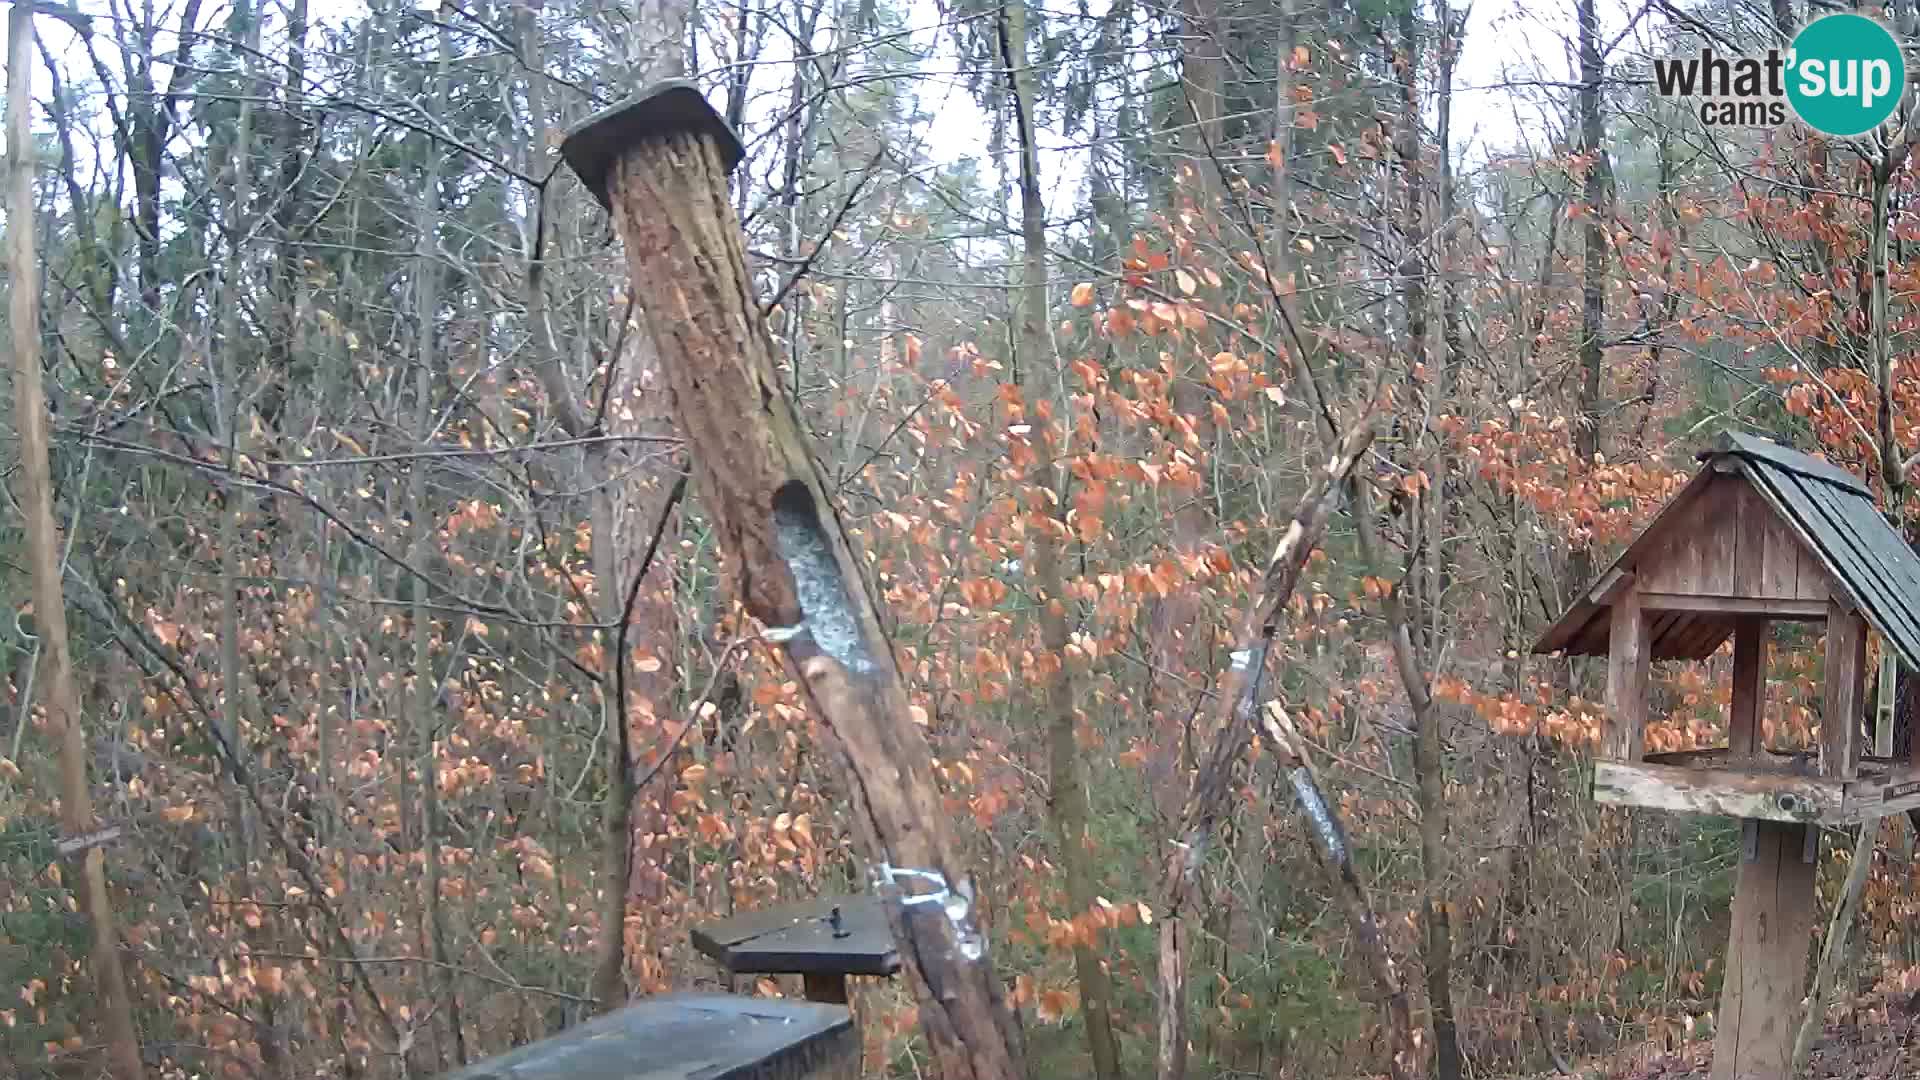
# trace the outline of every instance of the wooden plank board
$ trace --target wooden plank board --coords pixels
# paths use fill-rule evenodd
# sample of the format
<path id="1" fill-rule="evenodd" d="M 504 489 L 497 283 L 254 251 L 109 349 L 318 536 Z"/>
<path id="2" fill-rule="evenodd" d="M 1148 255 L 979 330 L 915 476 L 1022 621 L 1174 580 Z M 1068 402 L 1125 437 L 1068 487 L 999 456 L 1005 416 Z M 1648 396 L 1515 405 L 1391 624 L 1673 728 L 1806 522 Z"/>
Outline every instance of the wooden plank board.
<path id="1" fill-rule="evenodd" d="M 1864 820 L 1903 812 L 1920 807 L 1920 766 L 1897 765 L 1884 775 L 1858 779 L 1849 783 L 1846 789 L 1846 812 L 1849 817 Z"/>
<path id="2" fill-rule="evenodd" d="M 1760 724 L 1766 684 L 1766 621 L 1759 616 L 1742 615 L 1736 624 L 1731 706 L 1729 717 L 1729 745 L 1732 757 L 1737 765 L 1744 765 L 1750 759 L 1760 756 L 1764 746 Z"/>
<path id="3" fill-rule="evenodd" d="M 1786 597 L 1794 594 L 1768 592 L 1765 574 L 1767 527 L 1775 516 L 1772 511 L 1754 492 L 1743 474 L 1734 482 L 1728 482 L 1734 533 L 1735 553 L 1731 594 L 1747 598 Z"/>
<path id="4" fill-rule="evenodd" d="M 1824 601 L 1834 592 L 1829 574 L 1817 553 L 1811 550 L 1795 536 L 1790 526 L 1783 522 L 1776 521 L 1772 527 L 1780 546 L 1791 546 L 1796 564 L 1796 595 L 1799 599 L 1815 602 Z"/>
<path id="5" fill-rule="evenodd" d="M 1849 603 L 1854 603 L 1853 587 L 1835 574 L 1844 575 L 1847 569 L 1836 563 L 1829 567 L 1825 539 L 1828 530 L 1817 511 L 1804 505 L 1790 474 L 1776 474 L 1756 469 L 1754 489 L 1776 512 L 1781 522 L 1813 558 L 1824 579 L 1828 595 Z M 1804 595 L 1806 588 L 1803 583 L 1801 590 Z M 1802 562 L 1802 574 L 1806 564 Z"/>
<path id="6" fill-rule="evenodd" d="M 1731 932 L 1717 1025 L 1711 1080 L 1789 1080 L 1814 917 L 1816 864 L 1803 860 L 1809 825 L 1764 820 L 1748 823 L 1757 832 L 1754 858 L 1742 860 L 1731 915 Z"/>
<path id="7" fill-rule="evenodd" d="M 1823 776 L 1850 780 L 1856 777 L 1859 749 L 1858 731 L 1861 716 L 1866 650 L 1866 622 L 1860 614 L 1831 602 L 1826 637 L 1824 703 L 1821 726 L 1821 771 Z"/>
<path id="8" fill-rule="evenodd" d="M 1816 754 L 1804 751 L 1784 751 L 1763 747 L 1763 754 L 1742 759 L 1737 766 L 1740 771 L 1808 775 L 1814 775 L 1817 765 Z M 1727 746 L 1700 749 L 1647 754 L 1643 760 L 1649 764 L 1697 769 L 1726 769 L 1735 767 L 1733 749 Z"/>
<path id="9" fill-rule="evenodd" d="M 1730 595 L 1735 593 L 1734 579 L 1738 555 L 1739 535 L 1735 501 L 1739 490 L 1747 486 L 1743 478 L 1736 476 L 1721 476 L 1701 500 L 1699 511 L 1702 520 L 1692 534 L 1692 545 L 1699 551 L 1694 588 L 1679 591 L 1702 595 Z"/>
<path id="10" fill-rule="evenodd" d="M 1676 766 L 1601 760 L 1596 762 L 1593 795 L 1598 802 L 1684 813 L 1781 821 L 1834 824 L 1845 821 L 1846 786 L 1843 782 L 1812 776 L 1743 772 L 1736 769 L 1698 769 Z"/>
<path id="11" fill-rule="evenodd" d="M 1826 597 L 1826 574 L 1818 558 L 1797 535 L 1793 528 L 1744 475 L 1736 497 L 1739 534 L 1734 594 L 1748 597 L 1824 601 Z"/>
<path id="12" fill-rule="evenodd" d="M 1596 580 L 1594 587 L 1602 589 L 1619 580 L 1613 575 L 1620 571 L 1629 572 L 1652 552 L 1665 544 L 1675 522 L 1685 517 L 1684 509 L 1716 479 L 1711 470 L 1703 469 L 1694 476 L 1683 489 L 1666 503 L 1650 525 Z M 1597 655 L 1605 642 L 1596 638 L 1590 628 L 1597 610 L 1587 593 L 1582 593 L 1577 601 L 1550 626 L 1534 644 L 1531 651 L 1536 654 L 1566 652 L 1572 655 Z M 1589 643 L 1584 651 L 1577 642 Z"/>
<path id="13" fill-rule="evenodd" d="M 1642 607 L 1648 610 L 1706 613 L 1762 615 L 1781 620 L 1817 620 L 1826 618 L 1827 608 L 1825 598 L 1815 601 L 1793 598 L 1774 598 L 1739 596 L 1697 595 L 1642 592 L 1641 599 Z"/>
<path id="14" fill-rule="evenodd" d="M 672 1080 L 858 1080 L 862 1044 L 848 1009 L 839 1005 L 710 994 L 676 994 L 650 998 L 445 1076 L 444 1080 Z"/>
<path id="15" fill-rule="evenodd" d="M 1745 482 L 1737 478 L 1716 476 L 1688 505 L 1674 509 L 1672 519 L 1655 522 L 1663 536 L 1659 544 L 1640 556 L 1632 566 L 1642 591 L 1687 594 L 1726 594 L 1732 591 L 1732 572 L 1735 537 L 1733 523 L 1724 519 L 1731 506 L 1731 487 Z"/>
<path id="16" fill-rule="evenodd" d="M 1639 761 L 1642 751 L 1648 704 L 1650 645 L 1647 639 L 1647 617 L 1639 607 L 1637 591 L 1630 589 L 1615 600 L 1610 628 L 1607 693 L 1608 725 L 1603 739 L 1602 756 L 1618 761 Z"/>
<path id="17" fill-rule="evenodd" d="M 1804 547 L 1773 510 L 1749 487 L 1746 498 L 1766 508 L 1764 524 L 1760 525 L 1759 545 L 1763 550 L 1761 582 L 1758 591 L 1762 596 L 1799 598 L 1801 594 L 1800 578 Z"/>

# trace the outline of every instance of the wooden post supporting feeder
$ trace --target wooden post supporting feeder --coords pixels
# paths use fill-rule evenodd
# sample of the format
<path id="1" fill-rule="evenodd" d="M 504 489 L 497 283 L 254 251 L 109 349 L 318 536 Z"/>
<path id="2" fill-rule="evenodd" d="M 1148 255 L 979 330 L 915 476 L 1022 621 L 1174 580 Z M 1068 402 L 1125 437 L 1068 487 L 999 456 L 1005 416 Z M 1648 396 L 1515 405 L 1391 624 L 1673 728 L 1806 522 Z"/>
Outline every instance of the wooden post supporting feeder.
<path id="1" fill-rule="evenodd" d="M 933 781 L 931 750 L 909 711 L 905 690 L 856 557 L 775 367 L 774 349 L 748 275 L 741 229 L 728 197 L 728 176 L 744 154 L 733 132 L 690 83 L 673 80 L 589 119 L 568 134 L 561 152 L 578 177 L 611 213 L 626 248 L 632 295 L 653 341 L 696 481 L 736 594 L 786 652 L 815 710 L 838 741 L 858 828 L 940 1075 L 957 1080 L 1006 1080 L 1025 1075 L 1021 1035 L 992 967 L 973 913 L 975 893 L 951 834 L 951 818 Z"/>
<path id="2" fill-rule="evenodd" d="M 1742 852 L 1717 1030 L 1712 1080 L 1789 1080 L 1814 916 L 1819 827 L 1870 822 L 1920 805 L 1920 770 L 1915 761 L 1862 754 L 1867 630 L 1878 631 L 1887 651 L 1920 670 L 1920 560 L 1876 508 L 1867 486 L 1840 468 L 1763 439 L 1728 431 L 1715 448 L 1699 455 L 1706 465 L 1536 645 L 1534 652 L 1607 657 L 1609 722 L 1595 764 L 1594 799 L 1606 804 L 1743 818 Z M 1732 637 L 1735 647 L 1727 746 L 1678 752 L 1645 752 L 1650 660 L 1707 658 Z M 1797 752 L 1769 748 L 1762 729 L 1767 631 L 1770 622 L 1825 623 L 1825 697 L 1817 749 Z"/>

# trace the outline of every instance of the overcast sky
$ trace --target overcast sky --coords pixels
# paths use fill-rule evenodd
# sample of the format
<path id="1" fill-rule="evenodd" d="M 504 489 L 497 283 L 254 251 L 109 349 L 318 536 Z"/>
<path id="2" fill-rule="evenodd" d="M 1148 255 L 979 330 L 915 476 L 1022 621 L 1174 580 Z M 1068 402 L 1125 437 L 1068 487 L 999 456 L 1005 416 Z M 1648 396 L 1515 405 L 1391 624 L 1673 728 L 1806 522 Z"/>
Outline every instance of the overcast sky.
<path id="1" fill-rule="evenodd" d="M 1470 163 L 1526 142 L 1541 149 L 1547 131 L 1563 123 L 1556 114 L 1549 120 L 1549 95 L 1521 85 L 1531 80 L 1567 81 L 1574 69 L 1567 42 L 1574 28 L 1573 0 L 1473 0 L 1456 79 L 1454 152 Z M 939 162 L 984 156 L 990 131 L 989 120 L 954 73 L 958 65 L 939 31 L 941 17 L 934 0 L 908 0 L 917 15 L 912 24 L 924 28 L 917 43 L 938 50 L 927 66 L 935 74 L 916 81 L 914 89 L 924 113 L 939 118 L 929 130 L 918 132 L 927 154 Z M 1050 217 L 1071 214 L 1070 202 L 1080 198 L 1082 153 L 1044 153 Z M 43 16 L 37 26 L 51 50 L 79 72 L 88 65 L 70 29 Z M 364 0 L 309 0 L 314 21 L 334 24 L 365 12 Z M 1626 23 L 1625 0 L 1601 0 L 1602 29 L 1609 37 Z M 227 5 L 210 3 L 203 17 L 211 26 L 225 20 Z M 769 35 L 769 62 L 785 61 L 778 35 Z M 759 81 L 763 90 L 784 79 L 784 73 L 771 68 Z M 1055 132 L 1041 131 L 1042 149 L 1067 143 Z M 100 0 L 77 0 L 83 10 L 106 10 Z M 45 73 L 36 71 L 36 93 L 46 93 Z M 760 99 L 784 106 L 785 92 Z M 1090 0 L 1089 9 L 1098 15 L 1107 0 Z M 174 43 L 164 37 L 158 47 L 168 51 Z"/>

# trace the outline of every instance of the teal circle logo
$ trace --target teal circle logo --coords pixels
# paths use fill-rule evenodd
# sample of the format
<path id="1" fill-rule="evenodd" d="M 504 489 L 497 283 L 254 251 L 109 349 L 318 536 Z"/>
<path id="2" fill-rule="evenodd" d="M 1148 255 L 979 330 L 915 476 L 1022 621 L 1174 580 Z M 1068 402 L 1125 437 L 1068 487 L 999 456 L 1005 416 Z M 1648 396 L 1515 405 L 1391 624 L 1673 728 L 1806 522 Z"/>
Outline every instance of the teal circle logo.
<path id="1" fill-rule="evenodd" d="M 1906 66 L 1897 39 L 1883 24 L 1867 16 L 1837 12 L 1809 22 L 1795 37 L 1787 58 L 1787 97 L 1796 114 L 1814 130 L 1837 137 L 1853 137 L 1872 131 L 1894 114 L 1905 90 Z"/>

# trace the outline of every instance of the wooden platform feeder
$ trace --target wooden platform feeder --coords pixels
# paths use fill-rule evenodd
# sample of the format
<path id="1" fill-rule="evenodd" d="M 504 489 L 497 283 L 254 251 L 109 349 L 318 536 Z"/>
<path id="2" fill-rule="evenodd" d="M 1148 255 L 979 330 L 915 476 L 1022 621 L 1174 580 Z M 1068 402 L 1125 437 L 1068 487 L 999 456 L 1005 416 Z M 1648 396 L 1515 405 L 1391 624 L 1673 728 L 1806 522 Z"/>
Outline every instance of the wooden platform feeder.
<path id="1" fill-rule="evenodd" d="M 1756 437 L 1730 431 L 1700 457 L 1705 466 L 1625 552 L 1537 643 L 1534 652 L 1608 658 L 1608 723 L 1595 765 L 1593 796 L 1601 803 L 1743 818 L 1743 851 L 1716 1035 L 1713 1080 L 1787 1080 L 1814 916 L 1814 878 L 1820 826 L 1859 823 L 1920 806 L 1920 769 L 1913 760 L 1893 760 L 1888 719 L 1883 716 L 1870 754 L 1861 746 L 1868 630 L 1879 632 L 1884 649 L 1920 671 L 1920 560 L 1882 515 L 1862 481 L 1835 466 Z M 1703 660 L 1732 637 L 1735 647 L 1727 746 L 1671 753 L 1645 753 L 1650 660 Z M 1825 694 L 1817 750 L 1785 753 L 1765 745 L 1760 721 L 1766 692 L 1765 647 L 1769 622 L 1825 622 Z"/>
<path id="2" fill-rule="evenodd" d="M 731 974 L 800 974 L 808 1000 L 843 1004 L 849 1001 L 848 976 L 891 976 L 900 970 L 900 960 L 879 901 L 869 895 L 825 898 L 746 913 L 727 920 L 692 929 L 691 940 L 696 949 L 716 961 Z"/>
<path id="3" fill-rule="evenodd" d="M 855 1080 L 860 1074 L 861 1045 L 849 1011 L 842 1007 L 809 1002 L 760 999 L 726 995 L 676 994 L 647 999 L 445 1076 L 441 1080 Z"/>

